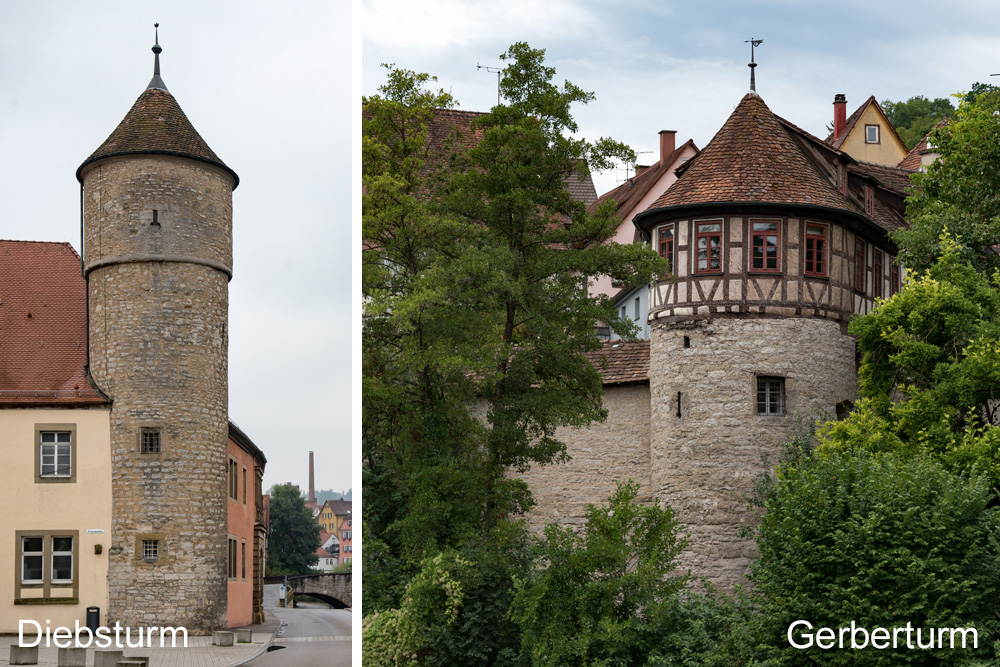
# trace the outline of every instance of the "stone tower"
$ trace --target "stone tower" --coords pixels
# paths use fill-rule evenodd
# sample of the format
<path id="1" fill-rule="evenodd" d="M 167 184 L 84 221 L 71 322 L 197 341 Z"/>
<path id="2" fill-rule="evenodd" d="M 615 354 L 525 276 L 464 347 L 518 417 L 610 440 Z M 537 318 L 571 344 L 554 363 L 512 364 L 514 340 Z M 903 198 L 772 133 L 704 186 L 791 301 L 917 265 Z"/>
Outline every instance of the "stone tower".
<path id="1" fill-rule="evenodd" d="M 113 518 L 109 564 L 109 607 L 106 621 L 134 627 L 183 626 L 195 635 L 225 626 L 227 590 L 228 283 L 232 275 L 232 193 L 239 180 L 199 136 L 159 76 L 159 44 L 154 45 L 154 78 L 112 134 L 76 171 L 82 187 L 84 241 L 83 258 L 88 287 L 89 369 L 94 383 L 112 399 L 111 421 Z"/>

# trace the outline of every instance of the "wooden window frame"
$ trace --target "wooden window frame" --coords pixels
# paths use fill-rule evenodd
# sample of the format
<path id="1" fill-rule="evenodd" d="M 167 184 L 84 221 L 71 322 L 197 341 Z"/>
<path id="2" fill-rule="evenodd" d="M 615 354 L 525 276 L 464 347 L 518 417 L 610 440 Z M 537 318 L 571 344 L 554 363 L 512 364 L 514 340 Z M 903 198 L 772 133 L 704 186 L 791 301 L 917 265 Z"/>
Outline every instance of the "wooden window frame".
<path id="1" fill-rule="evenodd" d="M 164 448 L 163 429 L 156 426 L 147 426 L 145 427 L 140 427 L 138 437 L 137 448 L 137 452 L 145 456 L 154 456 L 162 455 Z M 151 436 L 155 435 L 156 447 L 155 452 L 147 449 L 148 440 L 155 439 L 151 437 L 147 439 L 146 435 Z"/>
<path id="2" fill-rule="evenodd" d="M 14 544 L 15 551 L 14 570 L 14 605 L 61 604 L 79 604 L 79 563 L 80 543 L 78 530 L 16 530 Z M 42 580 L 22 581 L 23 573 L 24 539 L 42 538 Z M 72 540 L 72 549 L 70 553 L 72 574 L 70 580 L 54 580 L 54 542 L 55 538 L 68 538 Z M 42 596 L 27 597 L 22 595 L 25 589 L 42 590 Z"/>
<path id="3" fill-rule="evenodd" d="M 674 274 L 676 241 L 676 227 L 674 223 L 662 224 L 655 229 L 655 249 L 659 255 L 667 260 L 667 266 L 663 275 Z M 669 229 L 670 235 L 667 240 L 661 237 L 662 232 Z"/>
<path id="4" fill-rule="evenodd" d="M 824 278 L 828 276 L 829 253 L 829 225 L 824 223 L 806 222 L 804 231 L 803 274 L 810 277 L 819 277 Z M 810 233 L 810 227 L 822 229 L 822 234 Z M 816 259 L 817 250 L 816 243 L 822 244 L 818 251 L 821 256 L 820 260 Z M 813 270 L 808 269 L 811 261 L 813 265 Z"/>
<path id="5" fill-rule="evenodd" d="M 879 249 L 873 247 L 873 298 L 879 298 L 883 297 L 883 252 Z"/>
<path id="6" fill-rule="evenodd" d="M 854 287 L 857 292 L 865 293 L 865 275 L 867 271 L 867 251 L 866 242 L 862 239 L 856 236 L 855 241 L 855 264 Z"/>
<path id="7" fill-rule="evenodd" d="M 890 295 L 897 294 L 900 290 L 899 280 L 900 276 L 899 266 L 893 263 L 890 269 Z"/>
<path id="8" fill-rule="evenodd" d="M 782 257 L 781 248 L 781 219 L 749 219 L 749 228 L 750 242 L 748 250 L 748 269 L 750 273 L 757 273 L 780 274 Z M 768 238 L 774 238 L 775 255 L 773 268 L 767 267 L 768 258 L 766 252 Z M 763 253 L 761 257 L 763 267 L 755 267 L 756 258 L 754 254 L 758 238 L 762 239 L 762 245 Z M 755 224 L 775 224 L 775 230 L 763 230 L 759 231 L 754 229 Z"/>
<path id="9" fill-rule="evenodd" d="M 692 247 L 692 273 L 696 275 L 717 275 L 724 273 L 724 239 L 723 235 L 725 227 L 723 219 L 694 220 L 694 234 Z M 707 239 L 706 250 L 706 259 L 707 269 L 698 269 L 699 259 L 699 244 L 702 239 Z M 712 248 L 711 238 L 717 240 L 719 266 L 715 269 L 711 267 L 712 256 L 711 252 Z M 718 231 L 700 232 L 700 227 L 705 225 L 718 225 Z"/>

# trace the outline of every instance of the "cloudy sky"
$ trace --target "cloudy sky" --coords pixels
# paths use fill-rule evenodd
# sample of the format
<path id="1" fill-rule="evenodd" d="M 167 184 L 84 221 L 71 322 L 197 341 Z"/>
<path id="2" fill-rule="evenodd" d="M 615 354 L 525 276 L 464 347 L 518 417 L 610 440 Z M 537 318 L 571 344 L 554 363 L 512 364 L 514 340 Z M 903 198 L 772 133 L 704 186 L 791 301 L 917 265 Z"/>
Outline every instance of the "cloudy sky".
<path id="1" fill-rule="evenodd" d="M 384 79 L 378 64 L 389 63 L 438 76 L 438 84 L 458 98 L 462 109 L 484 111 L 496 102 L 496 77 L 475 65 L 501 66 L 498 56 L 515 40 L 545 49 L 559 81 L 567 79 L 596 94 L 596 101 L 575 111 L 584 137 L 610 136 L 630 144 L 636 151 L 658 151 L 657 131 L 676 129 L 678 144 L 691 137 L 703 148 L 749 89 L 749 45 L 743 42 L 751 37 L 765 40 L 756 51 L 758 92 L 774 112 L 809 131 L 825 137 L 835 93 L 846 93 L 849 113 L 873 94 L 877 100 L 904 100 L 919 94 L 934 99 L 967 89 L 976 81 L 992 81 L 988 75 L 1000 71 L 1000 5 L 993 0 L 954 0 L 947 4 L 918 0 L 814 2 L 803 0 L 702 0 L 619 0 L 613 3 L 582 0 L 508 0 L 504 2 L 453 0 L 419 3 L 394 0 L 363 0 L 362 91 L 370 96 Z M 596 178 L 599 194 L 613 187 L 624 174 L 607 173 Z M 639 163 L 655 161 L 657 153 L 645 153 Z"/>
<path id="2" fill-rule="evenodd" d="M 287 481 L 306 487 L 308 450 L 316 451 L 316 487 L 345 490 L 351 486 L 350 227 L 351 173 L 351 13 L 349 0 L 288 0 L 281 2 L 118 1 L 3 2 L 0 8 L 0 178 L 3 205 L 0 239 L 68 241 L 79 251 L 79 186 L 74 172 L 118 124 L 152 77 L 153 22 L 159 22 L 162 79 L 206 142 L 242 179 L 234 194 L 234 277 L 230 285 L 230 415 L 268 456 L 264 485 Z"/>

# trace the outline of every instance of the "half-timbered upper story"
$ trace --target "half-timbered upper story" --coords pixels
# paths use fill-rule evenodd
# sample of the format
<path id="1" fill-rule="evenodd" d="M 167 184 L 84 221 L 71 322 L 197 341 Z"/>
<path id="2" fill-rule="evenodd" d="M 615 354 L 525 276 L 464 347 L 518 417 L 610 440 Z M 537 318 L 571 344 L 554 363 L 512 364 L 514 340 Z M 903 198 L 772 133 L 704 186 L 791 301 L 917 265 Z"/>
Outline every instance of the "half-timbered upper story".
<path id="1" fill-rule="evenodd" d="M 854 313 L 869 313 L 876 299 L 898 291 L 903 276 L 889 232 L 904 226 L 904 199 L 910 171 L 860 162 L 773 114 L 757 94 L 746 95 L 726 123 L 700 154 L 681 168 L 678 181 L 634 220 L 641 233 L 668 262 L 669 271 L 652 284 L 649 297 L 649 320 L 677 321 L 719 316 L 813 316 L 845 321 Z"/>

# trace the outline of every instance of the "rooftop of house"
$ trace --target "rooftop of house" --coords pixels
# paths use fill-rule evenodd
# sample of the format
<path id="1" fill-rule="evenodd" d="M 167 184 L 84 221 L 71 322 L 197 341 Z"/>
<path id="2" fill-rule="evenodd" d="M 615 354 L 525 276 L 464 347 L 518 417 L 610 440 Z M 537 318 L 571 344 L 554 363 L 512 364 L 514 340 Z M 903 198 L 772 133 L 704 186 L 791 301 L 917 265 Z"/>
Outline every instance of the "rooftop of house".
<path id="1" fill-rule="evenodd" d="M 325 501 L 324 506 L 321 510 L 325 508 L 331 511 L 334 515 L 339 516 L 350 515 L 352 510 L 352 503 L 353 502 L 341 499 L 337 499 L 333 500 L 329 500 Z"/>
<path id="2" fill-rule="evenodd" d="M 69 243 L 62 243 L 0 240 L 0 376 L 0 404 L 57 404 L 98 405 L 107 403 L 106 399 L 89 384 L 85 371 L 87 347 L 86 284 L 81 274 L 80 257 Z"/>
<path id="3" fill-rule="evenodd" d="M 882 108 L 873 95 L 866 100 L 851 115 L 846 118 L 845 127 L 839 136 L 835 138 L 833 131 L 826 137 L 826 143 L 839 150 L 846 139 L 869 106 L 874 106 L 882 117 L 886 118 L 887 125 L 889 129 L 901 145 L 905 146 L 905 142 L 902 141 L 895 129 L 888 120 L 887 116 Z"/>
<path id="4" fill-rule="evenodd" d="M 930 132 L 928 132 L 909 152 L 897 166 L 900 168 L 912 171 L 919 171 L 922 165 L 922 155 L 929 153 L 929 144 Z M 949 119 L 945 117 L 934 126 L 931 131 L 945 126 L 949 123 Z"/>
<path id="5" fill-rule="evenodd" d="M 689 147 L 698 150 L 693 140 L 689 140 L 678 147 L 665 159 L 659 161 L 615 188 L 597 198 L 596 202 L 590 206 L 592 211 L 609 199 L 615 202 L 617 206 L 617 215 L 623 222 L 635 206 L 648 194 L 651 189 L 669 169 L 673 167 L 681 154 Z"/>
<path id="6" fill-rule="evenodd" d="M 588 353 L 588 357 L 601 374 L 604 386 L 646 382 L 649 378 L 650 340 L 637 340 L 631 341 L 617 340 L 604 342 L 601 349 Z"/>

